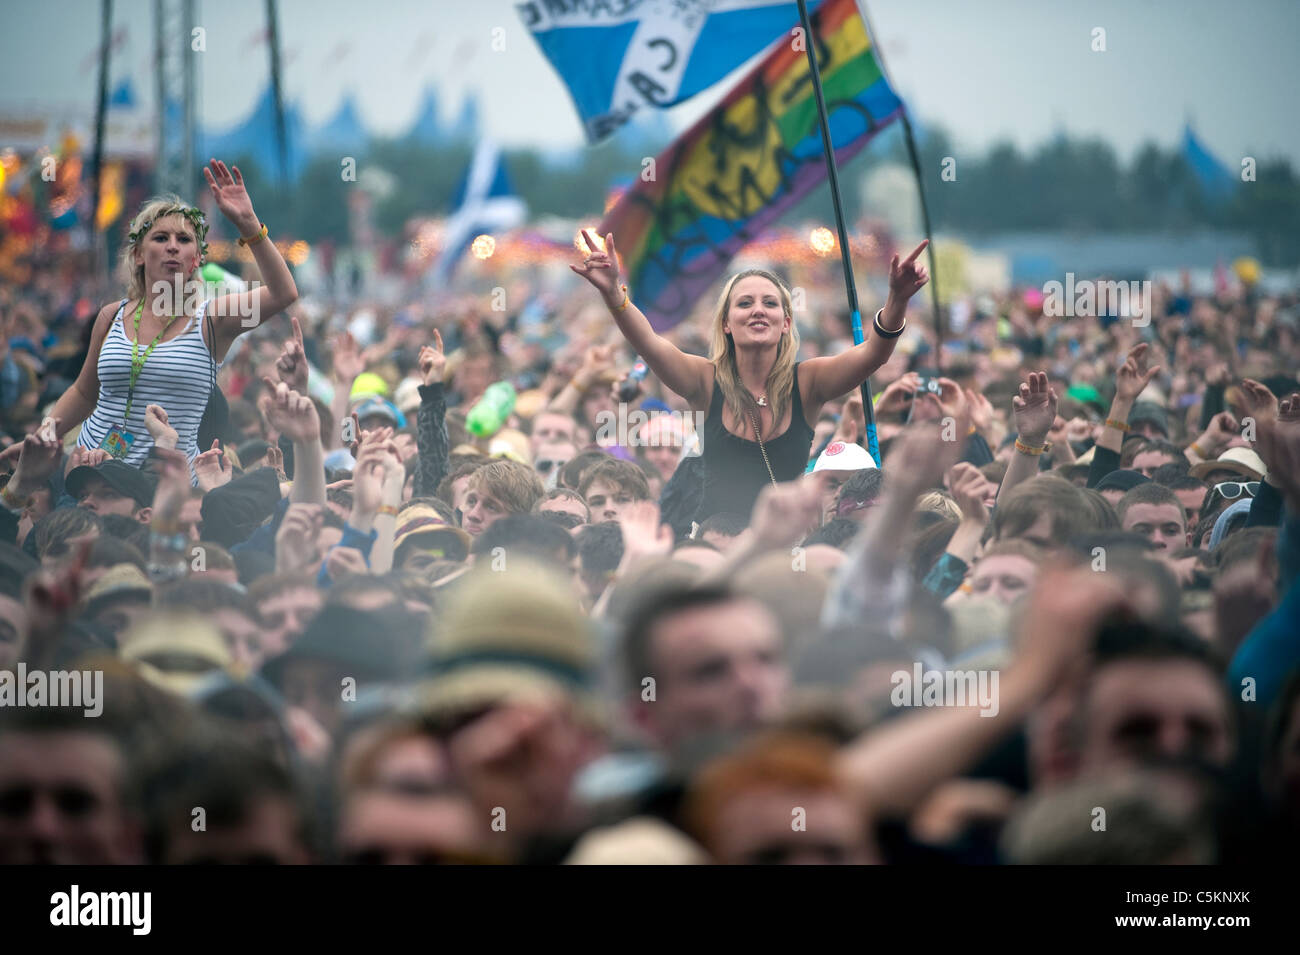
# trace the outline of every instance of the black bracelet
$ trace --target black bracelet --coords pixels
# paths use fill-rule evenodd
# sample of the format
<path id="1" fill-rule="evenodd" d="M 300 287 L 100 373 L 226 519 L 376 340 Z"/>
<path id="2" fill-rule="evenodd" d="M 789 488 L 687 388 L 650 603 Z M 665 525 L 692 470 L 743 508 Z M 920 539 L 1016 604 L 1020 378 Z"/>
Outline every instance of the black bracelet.
<path id="1" fill-rule="evenodd" d="M 900 336 L 906 330 L 906 318 L 903 324 L 896 330 L 892 331 L 886 330 L 880 323 L 880 316 L 881 312 L 877 312 L 873 320 L 873 326 L 877 335 L 886 339 L 894 339 Z"/>

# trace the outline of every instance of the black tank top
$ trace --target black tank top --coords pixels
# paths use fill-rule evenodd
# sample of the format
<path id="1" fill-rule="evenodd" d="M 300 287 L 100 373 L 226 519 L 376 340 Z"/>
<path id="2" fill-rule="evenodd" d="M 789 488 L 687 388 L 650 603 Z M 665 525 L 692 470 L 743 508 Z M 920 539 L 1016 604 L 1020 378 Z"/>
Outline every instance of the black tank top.
<path id="1" fill-rule="evenodd" d="M 705 466 L 703 500 L 696 519 L 700 523 L 717 512 L 734 512 L 749 518 L 760 490 L 771 482 L 758 442 L 736 437 L 724 427 L 722 417 L 724 397 L 715 377 L 712 397 L 704 427 L 703 458 Z M 772 472 L 778 482 L 792 481 L 803 474 L 806 468 L 814 433 L 804 414 L 796 363 L 794 367 L 791 421 L 785 432 L 775 439 L 763 441 Z"/>

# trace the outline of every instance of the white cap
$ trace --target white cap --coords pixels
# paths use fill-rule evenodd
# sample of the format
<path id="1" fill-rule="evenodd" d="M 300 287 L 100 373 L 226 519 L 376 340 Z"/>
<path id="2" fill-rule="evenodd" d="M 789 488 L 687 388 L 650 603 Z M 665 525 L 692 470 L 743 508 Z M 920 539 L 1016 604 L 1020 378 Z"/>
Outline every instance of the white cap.
<path id="1" fill-rule="evenodd" d="M 855 443 L 851 444 L 840 441 L 832 441 L 817 458 L 813 472 L 829 470 L 847 472 L 877 469 L 877 465 L 867 450 Z"/>

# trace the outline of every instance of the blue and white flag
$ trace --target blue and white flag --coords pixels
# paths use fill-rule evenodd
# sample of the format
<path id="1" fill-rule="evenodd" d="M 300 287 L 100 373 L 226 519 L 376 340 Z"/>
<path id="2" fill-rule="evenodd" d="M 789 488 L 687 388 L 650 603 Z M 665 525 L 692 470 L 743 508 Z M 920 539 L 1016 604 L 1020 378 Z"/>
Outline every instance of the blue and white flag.
<path id="1" fill-rule="evenodd" d="M 524 22 L 569 89 L 590 143 L 601 140 L 620 128 L 638 109 L 670 107 L 704 90 L 779 39 L 788 38 L 799 20 L 796 3 L 785 0 L 532 0 L 515 4 Z M 810 0 L 810 11 L 819 6 L 819 0 Z"/>
<path id="2" fill-rule="evenodd" d="M 488 140 L 480 140 L 460 189 L 457 202 L 458 208 L 446 222 L 441 252 L 433 272 L 435 281 L 445 284 L 476 236 L 485 233 L 501 232 L 520 226 L 526 220 L 527 208 L 523 200 L 512 192 L 497 146 Z"/>

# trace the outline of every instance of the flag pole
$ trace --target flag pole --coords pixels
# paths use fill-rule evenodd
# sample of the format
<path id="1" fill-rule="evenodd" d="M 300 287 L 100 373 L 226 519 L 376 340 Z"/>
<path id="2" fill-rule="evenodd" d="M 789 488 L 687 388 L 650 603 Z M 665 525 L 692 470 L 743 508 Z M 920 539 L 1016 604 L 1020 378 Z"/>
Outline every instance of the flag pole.
<path id="1" fill-rule="evenodd" d="M 929 212 L 924 187 L 919 157 L 907 107 L 904 102 L 901 114 L 905 143 L 916 180 L 925 238 L 929 241 L 930 269 L 929 283 L 936 340 L 934 368 L 942 375 L 943 318 L 938 295 L 937 264 Z M 857 6 L 874 45 L 876 35 L 868 15 L 865 0 L 858 0 Z M 875 46 L 877 64 L 886 80 L 895 91 L 884 60 L 883 50 Z"/>
<path id="2" fill-rule="evenodd" d="M 837 168 L 816 53 L 816 42 L 807 8 L 806 0 L 797 0 L 818 113 L 818 117 L 835 217 L 855 345 L 863 344 L 864 338 L 861 315 L 852 265 L 848 234 L 844 219 Z M 879 468 L 881 461 L 869 376 L 860 386 L 866 425 L 867 449 Z"/>

